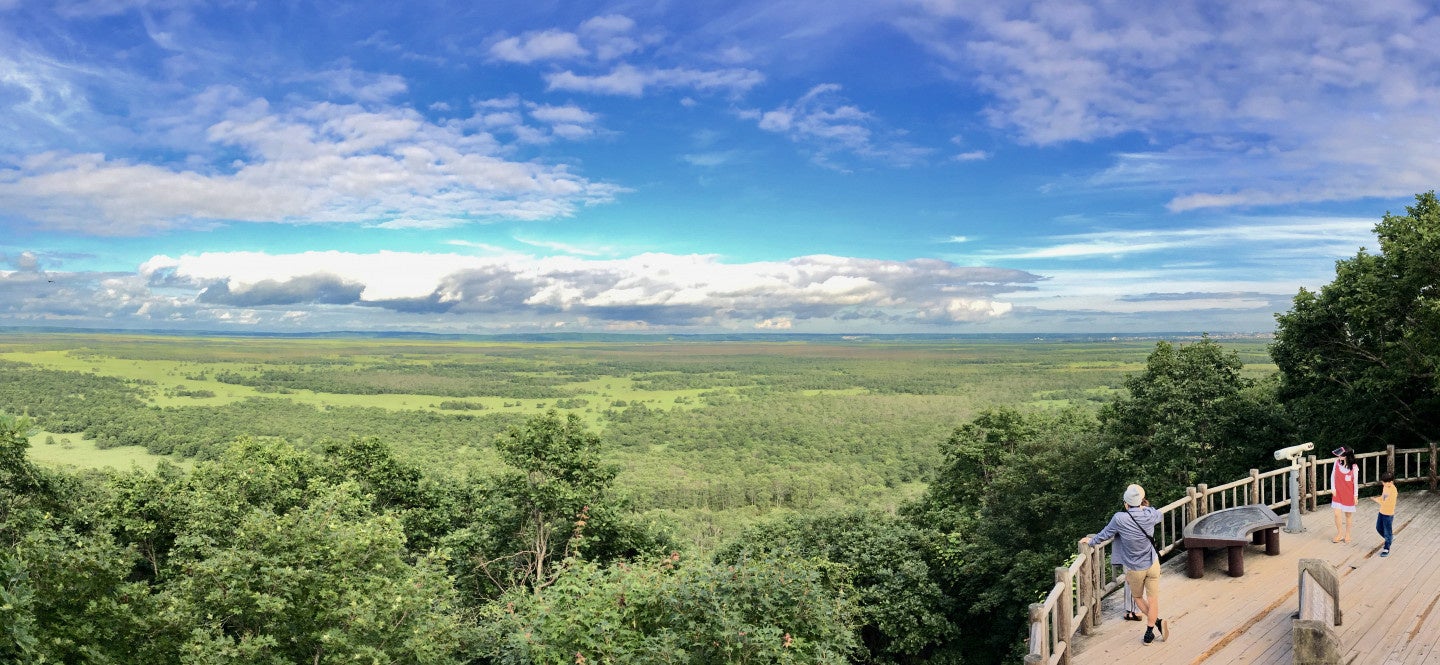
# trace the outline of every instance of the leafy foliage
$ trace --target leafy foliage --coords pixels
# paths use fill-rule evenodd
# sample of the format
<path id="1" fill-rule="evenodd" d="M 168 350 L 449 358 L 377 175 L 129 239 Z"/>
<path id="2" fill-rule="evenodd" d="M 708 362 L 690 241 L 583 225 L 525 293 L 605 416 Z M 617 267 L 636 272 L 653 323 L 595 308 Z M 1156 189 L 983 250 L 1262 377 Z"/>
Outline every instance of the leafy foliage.
<path id="1" fill-rule="evenodd" d="M 1156 497 L 1179 497 L 1187 486 L 1202 482 L 1227 482 L 1244 475 L 1252 468 L 1266 468 L 1271 450 L 1291 444 L 1294 439 L 1272 390 L 1242 375 L 1242 364 L 1236 355 L 1206 336 L 1200 341 L 1179 346 L 1161 341 L 1147 360 L 1145 371 L 1126 380 L 1127 393 L 1108 404 L 1099 413 L 1102 436 L 1125 458 L 1134 482 L 1140 482 Z"/>
<path id="2" fill-rule="evenodd" d="M 279 397 L 152 407 L 166 383 L 0 363 L 0 379 L 31 382 L 27 391 L 0 380 L 0 406 L 28 409 L 52 432 L 84 431 L 109 443 L 136 443 L 202 458 L 189 473 L 173 466 L 85 475 L 43 471 L 28 463 L 22 428 L 0 429 L 0 533 L 11 548 L 0 553 L 0 660 L 20 662 L 209 663 L 269 662 L 676 663 L 996 663 L 1014 655 L 1024 636 L 1025 609 L 1073 549 L 1075 536 L 1103 522 L 1125 482 L 1149 475 L 1179 483 L 1183 472 L 1220 474 L 1256 444 L 1238 432 L 1280 433 L 1271 383 L 1253 381 L 1236 356 L 1208 340 L 1178 348 L 1162 343 L 1097 422 L 1089 408 L 1119 391 L 1126 370 L 1141 368 L 1135 348 L 1094 345 L 1068 356 L 995 358 L 946 345 L 775 345 L 768 355 L 725 345 L 645 345 L 541 353 L 522 345 L 487 348 L 481 367 L 432 358 L 429 344 L 359 360 L 302 353 L 300 344 L 270 341 L 262 347 L 136 344 L 120 355 L 187 363 L 169 370 L 193 383 L 219 376 L 276 393 L 320 388 L 354 395 L 424 389 L 486 407 L 481 414 L 310 404 Z M 503 369 L 517 386 L 586 395 L 551 402 L 586 412 L 525 418 L 487 395 L 510 388 L 472 385 Z M 679 510 L 707 526 L 708 543 L 741 532 L 711 559 L 637 517 Z M 1211 455 L 1202 468 L 1178 469 L 1156 461 L 1165 445 L 1177 455 Z M 77 352 L 76 358 L 99 367 L 112 356 Z M 692 391 L 655 397 L 636 388 Z M 898 516 L 888 510 L 922 491 Z M 1033 410 L 981 405 L 1028 402 Z"/>
<path id="3" fill-rule="evenodd" d="M 936 654 L 934 659 L 984 663 L 997 662 L 1023 641 L 1028 607 L 1036 591 L 1051 586 L 1054 567 L 1073 552 L 1076 530 L 1106 517 L 1111 504 L 1100 497 L 1119 497 L 1123 474 L 1116 455 L 1094 435 L 1095 422 L 1088 414 L 1073 410 L 1056 413 L 1026 413 L 1011 409 L 988 410 L 955 430 L 943 448 L 948 463 L 919 502 L 906 507 L 906 516 L 925 533 L 927 562 L 944 594 L 957 601 L 961 636 Z"/>
<path id="4" fill-rule="evenodd" d="M 843 598 L 844 580 L 831 569 L 794 556 L 743 558 L 730 565 L 681 558 L 677 553 L 668 558 L 605 566 L 588 563 L 573 567 L 542 595 L 513 591 L 487 609 L 482 619 L 485 653 L 498 665 L 593 663 L 619 665 L 742 663 L 828 664 L 845 662 L 855 649 L 849 605 Z"/>
<path id="5" fill-rule="evenodd" d="M 958 603 L 946 596 L 935 582 L 925 558 L 925 542 L 921 531 L 897 516 L 868 510 L 856 510 L 830 514 L 794 516 L 753 526 L 717 552 L 716 561 L 736 565 L 756 556 L 788 556 L 823 562 L 831 569 L 847 572 L 858 635 L 872 661 L 878 663 L 923 662 L 935 650 L 955 637 L 958 631 L 949 618 Z"/>
<path id="6" fill-rule="evenodd" d="M 1301 288 L 1290 311 L 1277 316 L 1277 335 L 1271 352 L 1281 373 L 1279 397 L 1291 409 L 1306 438 L 1365 451 L 1393 444 L 1402 448 L 1434 441 L 1440 426 L 1440 254 L 1440 202 L 1433 191 L 1419 195 L 1404 217 L 1387 213 L 1375 228 L 1381 252 L 1373 255 L 1361 249 L 1353 258 L 1337 261 L 1335 279 L 1317 293 Z"/>

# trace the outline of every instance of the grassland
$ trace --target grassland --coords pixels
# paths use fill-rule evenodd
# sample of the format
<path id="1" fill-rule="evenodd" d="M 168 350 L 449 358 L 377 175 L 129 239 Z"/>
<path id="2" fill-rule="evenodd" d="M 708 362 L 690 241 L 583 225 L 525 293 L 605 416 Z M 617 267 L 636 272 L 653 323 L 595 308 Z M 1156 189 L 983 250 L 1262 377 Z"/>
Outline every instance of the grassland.
<path id="1" fill-rule="evenodd" d="M 93 440 L 85 439 L 75 434 L 65 435 L 39 430 L 30 437 L 31 448 L 28 452 L 30 459 L 47 466 L 95 469 L 108 468 L 118 470 L 126 470 L 133 467 L 152 468 L 162 460 L 187 469 L 193 465 L 191 461 L 173 456 L 156 455 L 139 446 L 125 446 L 109 448 L 99 448 Z"/>
<path id="2" fill-rule="evenodd" d="M 277 436 L 304 445 L 351 436 L 377 436 L 417 464 L 461 482 L 468 475 L 492 472 L 497 463 L 489 442 L 506 427 L 550 408 L 577 415 L 601 435 L 621 471 L 617 484 L 638 505 L 704 545 L 758 515 L 836 505 L 894 506 L 919 492 L 942 459 L 938 448 L 955 427 L 987 407 L 1096 408 L 1121 391 L 1125 377 L 1140 371 L 1157 340 L 1128 338 L 1087 340 L 805 338 L 801 341 L 637 338 L 602 341 L 562 340 L 545 341 L 349 338 L 183 337 L 109 334 L 36 334 L 0 333 L 0 374 L 0 411 L 33 414 L 42 428 L 31 455 L 43 463 L 127 468 L 180 454 L 208 457 L 238 436 Z M 1223 340 L 1254 377 L 1272 372 L 1262 339 Z"/>

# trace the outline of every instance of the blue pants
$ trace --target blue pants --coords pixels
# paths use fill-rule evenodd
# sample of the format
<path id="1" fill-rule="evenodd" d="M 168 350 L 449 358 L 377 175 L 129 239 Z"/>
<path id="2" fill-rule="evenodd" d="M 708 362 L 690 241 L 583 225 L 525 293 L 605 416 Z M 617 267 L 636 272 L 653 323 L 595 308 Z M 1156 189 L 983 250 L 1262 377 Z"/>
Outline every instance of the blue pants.
<path id="1" fill-rule="evenodd" d="M 1379 514 L 1377 520 L 1376 529 L 1380 536 L 1384 537 L 1384 549 L 1389 550 L 1393 540 L 1393 515 L 1389 515 Z"/>

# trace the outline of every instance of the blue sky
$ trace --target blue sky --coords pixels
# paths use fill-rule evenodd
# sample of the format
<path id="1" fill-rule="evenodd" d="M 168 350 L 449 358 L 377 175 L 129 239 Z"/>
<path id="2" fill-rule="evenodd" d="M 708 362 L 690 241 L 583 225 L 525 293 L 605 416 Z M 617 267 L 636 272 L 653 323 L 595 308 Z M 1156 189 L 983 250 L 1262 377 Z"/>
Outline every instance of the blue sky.
<path id="1" fill-rule="evenodd" d="M 1330 282 L 1335 261 L 1375 245 L 1373 225 L 1440 181 L 1440 14 L 1425 3 L 1391 1 L 1290 3 L 962 2 L 958 0 L 692 3 L 412 2 L 337 3 L 162 0 L 0 0 L 0 324 L 254 331 L 979 333 L 983 332 L 1267 332 L 1298 290 Z"/>

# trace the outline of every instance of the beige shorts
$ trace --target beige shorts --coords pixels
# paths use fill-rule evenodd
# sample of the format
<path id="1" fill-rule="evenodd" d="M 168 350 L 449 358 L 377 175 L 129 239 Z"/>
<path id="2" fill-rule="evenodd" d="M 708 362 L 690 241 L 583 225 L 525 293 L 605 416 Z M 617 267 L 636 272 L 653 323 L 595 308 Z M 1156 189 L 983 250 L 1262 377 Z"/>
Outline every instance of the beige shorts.
<path id="1" fill-rule="evenodd" d="M 1159 562 L 1154 562 L 1150 568 L 1143 570 L 1125 570 L 1126 583 L 1130 590 L 1132 597 L 1139 598 L 1150 598 L 1158 596 L 1161 570 Z"/>

